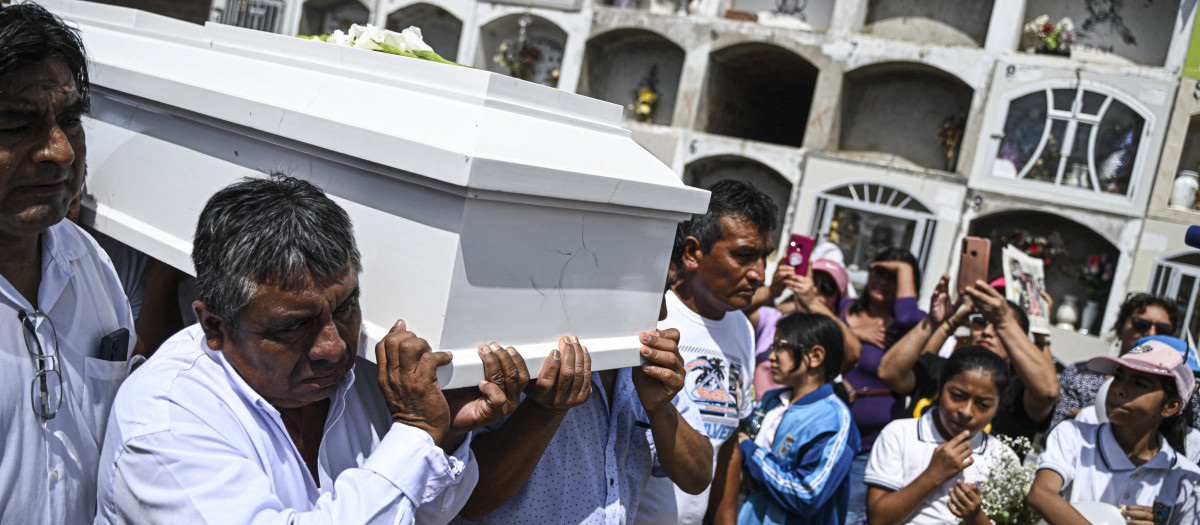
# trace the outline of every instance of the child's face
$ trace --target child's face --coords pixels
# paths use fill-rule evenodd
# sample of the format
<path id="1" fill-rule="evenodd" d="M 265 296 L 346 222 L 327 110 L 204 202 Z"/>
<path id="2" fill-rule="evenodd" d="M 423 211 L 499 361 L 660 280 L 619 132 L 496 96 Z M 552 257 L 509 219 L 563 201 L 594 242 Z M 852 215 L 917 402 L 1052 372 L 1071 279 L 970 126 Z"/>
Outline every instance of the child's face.
<path id="1" fill-rule="evenodd" d="M 1106 413 L 1110 421 L 1115 425 L 1147 425 L 1151 428 L 1157 428 L 1160 420 L 1171 416 L 1178 409 L 1179 399 L 1164 403 L 1165 393 L 1159 376 L 1142 372 L 1124 367 L 1119 367 L 1116 372 L 1106 398 Z"/>
<path id="2" fill-rule="evenodd" d="M 790 378 L 794 377 L 802 377 L 805 371 L 803 359 L 798 361 L 794 357 L 794 352 L 790 346 L 786 350 L 781 347 L 789 344 L 782 337 L 777 335 L 775 342 L 770 348 L 770 352 L 768 358 L 772 380 L 778 384 L 787 385 L 791 384 Z"/>
<path id="3" fill-rule="evenodd" d="M 999 399 L 997 388 L 990 372 L 979 369 L 971 369 L 958 374 L 945 382 L 939 395 L 937 415 L 947 440 L 965 430 L 974 435 L 980 431 L 991 421 L 997 410 Z"/>

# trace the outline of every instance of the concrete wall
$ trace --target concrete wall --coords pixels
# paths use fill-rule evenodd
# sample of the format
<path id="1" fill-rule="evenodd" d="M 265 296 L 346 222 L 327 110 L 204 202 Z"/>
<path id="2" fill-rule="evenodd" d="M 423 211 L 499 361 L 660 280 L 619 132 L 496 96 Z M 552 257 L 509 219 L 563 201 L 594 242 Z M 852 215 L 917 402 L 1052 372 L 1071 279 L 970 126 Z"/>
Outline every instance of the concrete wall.
<path id="1" fill-rule="evenodd" d="M 863 31 L 881 37 L 938 44 L 982 47 L 986 39 L 994 0 L 871 0 Z"/>

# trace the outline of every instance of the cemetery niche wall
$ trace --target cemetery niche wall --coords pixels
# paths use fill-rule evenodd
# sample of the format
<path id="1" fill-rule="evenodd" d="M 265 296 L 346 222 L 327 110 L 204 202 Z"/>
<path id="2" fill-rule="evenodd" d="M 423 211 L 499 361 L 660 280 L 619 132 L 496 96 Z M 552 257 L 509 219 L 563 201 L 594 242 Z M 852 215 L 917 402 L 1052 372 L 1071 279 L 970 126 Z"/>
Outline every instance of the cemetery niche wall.
<path id="1" fill-rule="evenodd" d="M 881 37 L 935 44 L 982 47 L 986 39 L 994 0 L 870 0 L 863 32 Z"/>
<path id="2" fill-rule="evenodd" d="M 898 161 L 909 166 L 954 172 L 974 91 L 957 77 L 928 65 L 907 62 L 874 64 L 847 72 L 842 95 L 839 150 L 889 162 Z"/>
<path id="3" fill-rule="evenodd" d="M 746 139 L 797 147 L 802 145 L 818 71 L 816 67 L 799 55 L 789 50 L 772 44 L 751 42 L 737 44 L 713 51 L 709 57 L 708 67 L 696 125 L 696 130 Z"/>
<path id="4" fill-rule="evenodd" d="M 351 216 L 363 258 L 362 303 L 366 344 L 374 344 L 399 317 L 436 349 L 455 351 L 454 364 L 438 370 L 443 388 L 473 386 L 483 376 L 476 345 L 493 340 L 519 348 L 532 369 L 537 369 L 560 335 L 577 334 L 590 349 L 595 370 L 639 364 L 637 332 L 655 327 L 676 224 L 707 207 L 707 192 L 684 186 L 672 171 L 631 140 L 621 124 L 621 107 L 492 73 L 221 25 L 196 26 L 145 13 L 84 2 L 48 0 L 46 6 L 80 28 L 92 62 L 94 112 L 88 120 L 89 220 L 96 230 L 189 273 L 191 240 L 198 214 L 211 193 L 241 178 L 279 170 L 321 185 Z"/>
<path id="5" fill-rule="evenodd" d="M 452 61 L 458 61 L 459 46 L 462 35 L 463 25 L 462 21 L 446 10 L 436 5 L 425 3 L 416 3 L 397 10 L 388 15 L 386 25 L 387 29 L 399 32 L 410 26 L 421 28 L 423 40 L 441 56 Z"/>
<path id="6" fill-rule="evenodd" d="M 595 36 L 586 45 L 583 73 L 577 91 L 582 94 L 624 106 L 626 119 L 670 126 L 672 121 L 685 54 L 682 47 L 665 37 L 654 32 L 636 28 L 621 28 Z"/>

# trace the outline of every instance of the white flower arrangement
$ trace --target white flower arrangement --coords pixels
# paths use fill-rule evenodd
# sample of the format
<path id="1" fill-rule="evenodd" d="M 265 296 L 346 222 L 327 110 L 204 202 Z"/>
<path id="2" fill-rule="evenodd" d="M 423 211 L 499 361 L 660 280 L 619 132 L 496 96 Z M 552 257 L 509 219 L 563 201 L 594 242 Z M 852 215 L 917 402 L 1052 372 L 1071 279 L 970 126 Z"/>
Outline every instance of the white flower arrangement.
<path id="1" fill-rule="evenodd" d="M 981 509 L 995 525 L 1021 525 L 1037 523 L 1041 517 L 1028 505 L 1027 497 L 1036 473 L 1036 464 L 1022 464 L 1014 456 L 1005 456 L 998 465 L 993 466 L 988 475 L 987 481 L 981 486 Z M 995 435 L 1021 457 L 1032 451 L 1032 445 L 1028 438 Z"/>
<path id="2" fill-rule="evenodd" d="M 421 30 L 413 25 L 400 32 L 393 31 L 373 25 L 364 25 L 353 24 L 346 33 L 336 29 L 332 34 L 315 36 L 301 36 L 300 38 L 315 40 L 337 45 L 387 53 L 454 65 L 461 65 L 443 58 L 424 42 Z"/>

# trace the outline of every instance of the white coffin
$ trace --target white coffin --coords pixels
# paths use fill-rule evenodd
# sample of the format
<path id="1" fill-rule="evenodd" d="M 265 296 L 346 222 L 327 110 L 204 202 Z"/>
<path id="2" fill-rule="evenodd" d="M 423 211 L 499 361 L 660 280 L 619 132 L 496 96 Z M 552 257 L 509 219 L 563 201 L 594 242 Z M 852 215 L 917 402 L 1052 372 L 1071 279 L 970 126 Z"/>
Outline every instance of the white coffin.
<path id="1" fill-rule="evenodd" d="M 577 334 L 590 349 L 595 370 L 638 365 L 636 332 L 655 327 L 675 223 L 707 208 L 708 192 L 686 187 L 672 171 L 639 146 L 621 126 L 620 106 L 490 73 L 215 24 L 198 26 L 138 11 L 83 2 L 51 0 L 42 4 L 81 27 L 92 67 L 94 113 L 87 124 L 89 188 L 96 229 L 189 273 L 191 240 L 199 212 L 211 193 L 242 177 L 278 169 L 319 184 L 351 214 L 364 260 L 361 282 L 365 330 L 372 346 L 399 317 L 436 349 L 455 351 L 454 363 L 439 374 L 443 388 L 474 386 L 483 375 L 475 347 L 492 340 L 519 348 L 534 374 L 560 334 Z"/>

